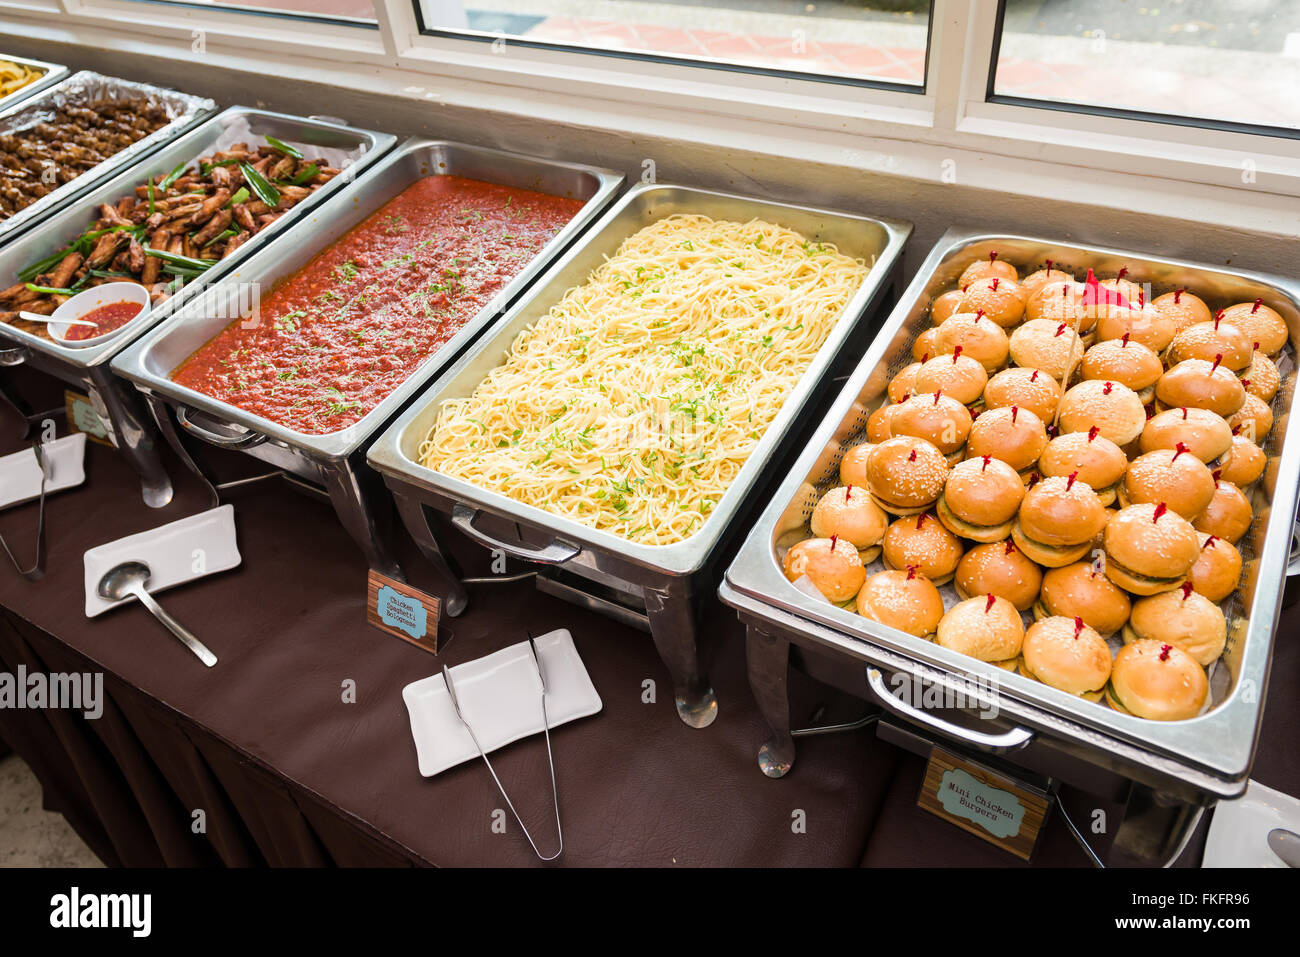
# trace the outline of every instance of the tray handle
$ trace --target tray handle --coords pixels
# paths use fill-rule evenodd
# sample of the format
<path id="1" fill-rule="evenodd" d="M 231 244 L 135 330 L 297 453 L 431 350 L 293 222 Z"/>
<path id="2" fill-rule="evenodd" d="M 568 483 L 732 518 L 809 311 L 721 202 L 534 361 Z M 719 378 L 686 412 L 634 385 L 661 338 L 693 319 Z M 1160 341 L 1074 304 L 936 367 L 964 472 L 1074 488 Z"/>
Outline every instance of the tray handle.
<path id="1" fill-rule="evenodd" d="M 453 526 L 482 545 L 491 549 L 499 549 L 514 558 L 535 563 L 555 565 L 562 564 L 576 557 L 582 550 L 577 547 L 557 540 L 542 548 L 533 549 L 498 540 L 476 528 L 473 523 L 478 516 L 478 511 L 461 503 L 456 503 L 453 507 L 451 522 Z"/>
<path id="2" fill-rule="evenodd" d="M 990 734 L 969 729 L 943 720 L 898 698 L 887 689 L 880 669 L 868 667 L 867 674 L 869 687 L 882 706 L 894 713 L 926 725 L 942 733 L 983 749 L 995 752 L 1004 752 L 1017 750 L 1028 744 L 1034 736 L 1032 731 L 1017 727 L 1000 734 Z"/>
<path id="3" fill-rule="evenodd" d="M 11 347 L 0 347 L 0 366 L 8 367 L 12 367 L 20 365 L 24 363 L 27 357 L 27 350 L 23 345 Z"/>
<path id="4" fill-rule="evenodd" d="M 182 405 L 176 405 L 175 414 L 178 423 L 183 429 L 206 443 L 225 448 L 238 450 L 251 448 L 266 442 L 266 436 L 255 432 L 247 431 L 240 435 L 232 436 L 221 435 L 198 426 L 190 419 L 191 411 Z"/>

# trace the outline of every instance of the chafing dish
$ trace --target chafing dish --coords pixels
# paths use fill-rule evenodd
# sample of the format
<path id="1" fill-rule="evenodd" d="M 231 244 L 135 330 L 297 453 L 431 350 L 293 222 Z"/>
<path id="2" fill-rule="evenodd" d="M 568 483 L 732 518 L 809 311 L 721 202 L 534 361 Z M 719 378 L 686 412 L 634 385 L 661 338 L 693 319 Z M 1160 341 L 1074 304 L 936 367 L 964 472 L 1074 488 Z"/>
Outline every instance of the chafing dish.
<path id="1" fill-rule="evenodd" d="M 696 634 L 699 602 L 714 591 L 721 557 L 734 532 L 741 528 L 754 491 L 781 450 L 783 436 L 804 416 L 843 349 L 864 346 L 869 324 L 897 277 L 902 247 L 912 228 L 909 224 L 670 185 L 642 185 L 631 189 L 614 209 L 463 358 L 438 378 L 369 451 L 368 462 L 385 476 L 406 526 L 428 557 L 445 567 L 425 506 L 450 514 L 452 525 L 483 545 L 537 566 L 538 587 L 648 630 L 672 677 L 678 713 L 689 726 L 706 727 L 716 716 L 716 701 L 698 660 Z M 444 400 L 467 396 L 503 358 L 515 337 L 618 248 L 624 239 L 649 223 L 682 212 L 743 221 L 756 217 L 785 226 L 874 264 L 870 274 L 849 303 L 831 335 L 701 529 L 683 541 L 662 547 L 639 544 L 441 474 L 418 464 L 418 446 L 431 427 Z M 444 607 L 457 615 L 468 602 L 463 585 L 453 579 Z"/>
<path id="2" fill-rule="evenodd" d="M 169 442 L 196 473 L 206 478 L 205 470 L 187 450 L 181 432 L 212 445 L 241 450 L 328 495 L 341 520 L 373 568 L 398 579 L 403 575 L 392 553 L 387 528 L 391 505 L 374 475 L 364 468 L 363 446 L 418 391 L 482 331 L 611 201 L 624 180 L 620 174 L 587 166 L 541 159 L 451 142 L 414 139 L 403 144 L 356 182 L 353 189 L 320 207 L 302 225 L 299 242 L 267 250 L 247 259 L 209 291 L 208 301 L 184 306 L 153 331 L 112 361 L 113 370 L 136 384 Z M 168 376 L 177 366 L 229 323 L 227 316 L 244 314 L 237 308 L 241 285 L 258 284 L 268 289 L 297 270 L 413 182 L 430 175 L 455 175 L 584 200 L 584 207 L 483 309 L 409 378 L 356 423 L 340 431 L 321 435 L 303 434 L 173 382 Z"/>
<path id="3" fill-rule="evenodd" d="M 41 119 L 42 112 L 68 102 L 87 102 L 97 99 L 113 99 L 129 95 L 144 97 L 163 106 L 170 118 L 167 124 L 119 151 L 6 219 L 0 220 L 0 244 L 8 243 L 36 224 L 44 222 L 50 215 L 119 171 L 131 165 L 214 112 L 217 106 L 212 100 L 149 85 L 106 76 L 90 71 L 80 71 L 34 96 L 26 98 L 0 113 L 0 134 L 12 132 L 21 135 L 21 131 Z"/>
<path id="4" fill-rule="evenodd" d="M 31 83 L 0 98 L 0 113 L 7 112 L 11 107 L 60 82 L 68 76 L 70 70 L 64 65 L 14 55 L 0 51 L 0 60 L 6 61 L 40 71 L 41 75 Z"/>
<path id="5" fill-rule="evenodd" d="M 953 228 L 939 241 L 729 567 L 720 594 L 747 626 L 750 682 L 773 734 L 760 750 L 759 765 L 770 777 L 785 775 L 796 757 L 784 687 L 786 670 L 793 654 L 822 677 L 875 702 L 884 710 L 884 722 L 978 755 L 997 755 L 1017 767 L 1101 794 L 1125 796 L 1130 808 L 1117 840 L 1127 850 L 1155 859 L 1169 856 L 1183 845 L 1204 806 L 1240 794 L 1246 786 L 1256 743 L 1291 542 L 1300 467 L 1300 443 L 1288 418 L 1295 382 L 1288 376 L 1274 404 L 1277 420 L 1267 446 L 1270 466 L 1253 491 L 1256 522 L 1240 545 L 1247 567 L 1243 587 L 1231 602 L 1227 649 L 1219 666 L 1227 674 L 1210 709 L 1187 721 L 1156 722 L 1121 713 L 883 626 L 803 592 L 785 579 L 778 561 L 777 543 L 797 538 L 821 492 L 837 483 L 838 459 L 859 437 L 869 413 L 884 401 L 888 379 L 911 360 L 911 342 L 929 323 L 929 303 L 953 284 L 964 267 L 996 250 L 998 257 L 1030 271 L 1049 259 L 1081 275 L 1090 267 L 1105 276 L 1126 267 L 1133 282 L 1149 283 L 1151 296 L 1184 286 L 1215 307 L 1261 298 L 1285 317 L 1294 343 L 1300 335 L 1300 286 L 1284 279 L 1105 248 Z M 894 694 L 901 682 L 912 688 L 974 691 L 970 704 L 943 712 L 918 708 Z"/>
<path id="6" fill-rule="evenodd" d="M 137 393 L 110 372 L 110 359 L 211 284 L 237 272 L 241 264 L 314 209 L 324 199 L 346 187 L 348 179 L 378 160 L 396 141 L 392 135 L 348 127 L 328 122 L 236 106 L 228 109 L 94 188 L 13 242 L 0 248 L 0 282 L 6 283 L 25 266 L 50 254 L 82 231 L 100 203 L 114 203 L 151 178 L 231 144 L 233 136 L 273 136 L 285 142 L 346 153 L 354 158 L 345 171 L 303 200 L 225 259 L 210 267 L 200 278 L 189 281 L 180 292 L 154 307 L 148 317 L 102 345 L 73 348 L 0 323 L 0 367 L 27 364 L 87 391 L 113 442 L 140 475 L 145 503 L 158 508 L 170 501 L 172 488 L 157 453 L 157 433 Z M 30 420 L 31 409 L 5 382 L 0 368 L 0 395 Z"/>

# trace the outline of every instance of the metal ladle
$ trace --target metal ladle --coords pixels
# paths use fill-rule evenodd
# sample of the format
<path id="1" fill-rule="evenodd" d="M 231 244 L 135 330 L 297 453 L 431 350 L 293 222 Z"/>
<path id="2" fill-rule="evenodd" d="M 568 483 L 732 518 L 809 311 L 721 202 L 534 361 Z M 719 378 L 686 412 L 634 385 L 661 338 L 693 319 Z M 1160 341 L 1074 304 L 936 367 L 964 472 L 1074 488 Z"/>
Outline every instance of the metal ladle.
<path id="1" fill-rule="evenodd" d="M 98 596 L 107 600 L 118 601 L 132 595 L 207 666 L 212 667 L 218 661 L 214 654 L 156 602 L 145 588 L 151 577 L 151 571 L 147 564 L 136 561 L 128 561 L 115 566 L 107 571 L 101 578 L 97 587 Z"/>

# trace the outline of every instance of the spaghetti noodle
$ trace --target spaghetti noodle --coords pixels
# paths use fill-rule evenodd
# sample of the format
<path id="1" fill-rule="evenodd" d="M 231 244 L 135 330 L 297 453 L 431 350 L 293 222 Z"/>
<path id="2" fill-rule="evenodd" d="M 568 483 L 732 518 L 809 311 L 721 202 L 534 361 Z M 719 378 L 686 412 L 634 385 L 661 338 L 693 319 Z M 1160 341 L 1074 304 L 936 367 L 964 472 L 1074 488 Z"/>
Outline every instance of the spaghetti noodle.
<path id="1" fill-rule="evenodd" d="M 505 362 L 490 373 L 468 398 L 447 400 L 418 454 L 422 465 L 641 544 L 664 545 L 688 538 L 706 521 L 869 272 L 869 265 L 783 227 L 758 220 L 742 223 L 684 214 L 665 218 L 636 232 L 582 284 L 568 291 L 548 313 L 516 337 Z"/>

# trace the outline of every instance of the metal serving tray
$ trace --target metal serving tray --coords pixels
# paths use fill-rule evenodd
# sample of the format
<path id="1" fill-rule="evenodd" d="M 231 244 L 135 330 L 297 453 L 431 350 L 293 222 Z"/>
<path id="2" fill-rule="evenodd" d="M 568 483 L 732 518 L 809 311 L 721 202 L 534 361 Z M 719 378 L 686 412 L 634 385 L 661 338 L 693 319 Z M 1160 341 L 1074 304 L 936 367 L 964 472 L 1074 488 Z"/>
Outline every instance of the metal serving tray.
<path id="1" fill-rule="evenodd" d="M 89 390 L 93 401 L 113 432 L 115 442 L 141 475 L 146 503 L 159 507 L 171 499 L 170 483 L 157 460 L 153 430 L 135 392 L 109 373 L 109 360 L 208 286 L 238 270 L 240 265 L 331 195 L 345 188 L 352 177 L 378 160 L 397 140 L 390 134 L 358 129 L 323 121 L 237 106 L 226 110 L 95 186 L 0 250 L 0 283 L 7 285 L 21 268 L 46 256 L 85 229 L 101 203 L 113 203 L 149 179 L 207 155 L 246 125 L 252 137 L 269 135 L 301 146 L 358 153 L 346 171 L 321 187 L 220 262 L 158 306 L 138 324 L 99 346 L 72 348 L 0 323 L 0 366 L 28 365 Z M 0 379 L 0 396 L 27 413 L 20 398 L 6 391 Z"/>
<path id="2" fill-rule="evenodd" d="M 716 715 L 716 704 L 696 661 L 693 604 L 706 578 L 709 594 L 717 581 L 709 576 L 723 539 L 781 445 L 785 433 L 817 395 L 818 386 L 845 345 L 866 336 L 866 320 L 880 304 L 895 275 L 911 224 L 671 185 L 642 185 L 635 187 L 472 349 L 436 381 L 369 450 L 368 462 L 385 475 L 409 530 L 434 562 L 437 545 L 421 507 L 423 503 L 451 514 L 453 524 L 481 543 L 526 561 L 551 565 L 603 586 L 644 607 L 643 615 L 676 684 L 679 712 L 686 723 L 703 727 Z M 650 223 L 683 212 L 741 221 L 757 217 L 797 230 L 809 238 L 836 244 L 842 251 L 872 263 L 875 267 L 845 308 L 842 317 L 724 495 L 700 529 L 682 542 L 661 546 L 639 544 L 434 471 L 416 462 L 419 444 L 434 423 L 443 400 L 468 396 L 490 371 L 502 362 L 514 338 L 589 274 L 629 236 Z M 496 537 L 478 527 L 479 515 L 520 526 L 522 541 Z M 463 609 L 467 597 L 458 581 L 444 605 L 452 615 Z M 623 617 L 609 602 L 597 602 L 591 606 Z"/>
<path id="3" fill-rule="evenodd" d="M 412 139 L 404 143 L 359 179 L 348 193 L 320 207 L 299 231 L 300 242 L 258 253 L 224 276 L 222 283 L 209 289 L 202 302 L 187 304 L 113 360 L 112 370 L 132 381 L 147 396 L 155 418 L 174 447 L 201 476 L 202 470 L 187 453 L 167 409 L 174 408 L 179 428 L 210 444 L 239 449 L 326 489 L 342 520 L 374 568 L 396 577 L 401 575 L 382 527 L 359 450 L 409 399 L 480 333 L 612 200 L 625 178 L 620 174 L 588 166 L 536 158 L 453 142 Z M 228 325 L 229 309 L 214 310 L 213 304 L 238 302 L 240 284 L 255 283 L 269 289 L 295 272 L 413 182 L 432 175 L 455 175 L 584 200 L 584 206 L 550 243 L 440 350 L 358 422 L 340 431 L 322 435 L 306 435 L 171 381 L 171 371 Z"/>
<path id="4" fill-rule="evenodd" d="M 1151 284 L 1153 295 L 1184 286 L 1216 308 L 1261 297 L 1287 320 L 1293 343 L 1300 340 L 1300 286 L 1290 280 L 1110 249 L 952 228 L 936 244 L 889 319 L 728 569 L 721 597 L 760 633 L 928 680 L 973 678 L 992 687 L 1004 715 L 1012 715 L 1024 733 L 1011 750 L 1021 748 L 1032 738 L 1051 740 L 1096 764 L 1202 803 L 1214 796 L 1232 796 L 1244 790 L 1255 747 L 1291 543 L 1300 469 L 1300 443 L 1288 418 L 1296 383 L 1288 376 L 1274 402 L 1276 423 L 1268 442 L 1269 466 L 1253 493 L 1257 520 L 1240 545 L 1246 564 L 1245 584 L 1234 601 L 1224 659 L 1231 680 L 1227 692 L 1203 715 L 1186 721 L 1157 722 L 1126 715 L 884 626 L 803 593 L 787 581 L 777 559 L 777 540 L 806 523 L 820 491 L 834 483 L 840 456 L 857 438 L 870 412 L 883 402 L 889 378 L 911 360 L 911 342 L 929 323 L 929 303 L 952 284 L 965 266 L 996 249 L 998 257 L 1023 268 L 1036 268 L 1048 258 L 1080 274 L 1088 268 L 1112 274 L 1125 267 L 1131 280 Z M 759 758 L 766 771 L 784 773 L 794 755 L 786 717 L 769 713 L 776 735 Z M 909 716 L 914 723 L 929 723 L 947 737 L 978 746 L 977 736 Z M 755 674 L 751 662 L 751 679 L 757 687 L 771 675 Z M 875 696 L 889 711 L 898 700 Z"/>
<path id="5" fill-rule="evenodd" d="M 26 86 L 0 98 L 0 113 L 7 112 L 11 107 L 60 82 L 70 74 L 67 66 L 0 52 L 0 60 L 6 61 L 43 71 L 40 77 Z"/>
<path id="6" fill-rule="evenodd" d="M 172 120 L 159 129 L 121 150 L 0 223 L 0 245 L 7 243 L 34 224 L 96 185 L 103 179 L 132 164 L 170 139 L 214 112 L 217 105 L 209 99 L 87 71 L 80 71 L 47 88 L 37 96 L 27 98 L 0 113 L 0 133 L 25 122 L 27 117 L 72 98 L 109 98 L 128 94 L 145 96 L 163 104 L 172 115 Z"/>

